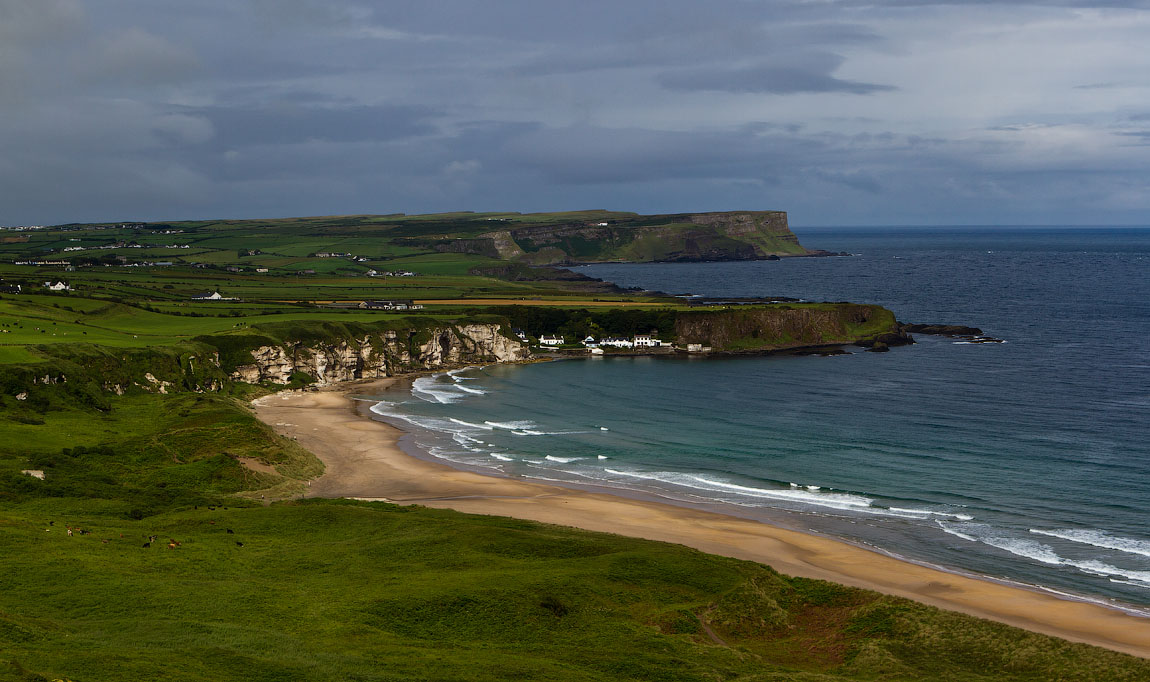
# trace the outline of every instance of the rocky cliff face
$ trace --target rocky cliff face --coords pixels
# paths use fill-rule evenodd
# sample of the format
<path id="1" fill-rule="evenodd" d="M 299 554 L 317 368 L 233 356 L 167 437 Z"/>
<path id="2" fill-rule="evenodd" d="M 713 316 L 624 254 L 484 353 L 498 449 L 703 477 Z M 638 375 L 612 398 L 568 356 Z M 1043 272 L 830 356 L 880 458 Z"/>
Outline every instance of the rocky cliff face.
<path id="1" fill-rule="evenodd" d="M 471 253 L 537 265 L 564 264 L 603 261 L 648 262 L 750 260 L 781 256 L 802 256 L 814 253 L 803 247 L 789 228 L 786 213 L 781 211 L 736 211 L 732 212 L 611 217 L 608 221 L 532 224 L 484 234 L 477 238 L 445 239 L 423 239 L 412 241 L 442 251 Z"/>
<path id="2" fill-rule="evenodd" d="M 530 350 L 518 341 L 504 336 L 498 324 L 468 324 L 460 326 L 447 326 L 426 330 L 387 331 L 368 335 L 354 341 L 344 340 L 330 343 L 292 344 L 259 347 L 250 351 L 253 361 L 249 364 L 238 365 L 231 374 L 232 380 L 250 383 L 288 384 L 301 373 L 320 385 L 359 379 L 378 378 L 415 370 L 488 362 L 513 362 L 530 358 Z"/>

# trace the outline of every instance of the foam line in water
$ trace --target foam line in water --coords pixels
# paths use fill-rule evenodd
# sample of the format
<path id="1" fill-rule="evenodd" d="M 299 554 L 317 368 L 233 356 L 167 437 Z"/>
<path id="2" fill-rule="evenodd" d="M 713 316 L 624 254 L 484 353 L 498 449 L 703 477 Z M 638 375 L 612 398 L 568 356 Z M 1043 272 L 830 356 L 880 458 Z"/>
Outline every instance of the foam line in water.
<path id="1" fill-rule="evenodd" d="M 1057 565 L 1071 567 L 1093 576 L 1111 578 L 1116 577 L 1128 579 L 1132 585 L 1150 589 L 1150 571 L 1135 570 L 1115 566 L 1096 559 L 1075 559 L 1063 557 L 1057 554 L 1051 546 L 1026 538 L 1011 537 L 1004 531 L 996 529 L 986 524 L 936 522 L 944 531 L 970 541 L 979 542 L 1021 557 L 1049 565 Z"/>
<path id="2" fill-rule="evenodd" d="M 1045 530 L 1031 528 L 1029 532 L 1040 535 L 1057 538 L 1073 542 L 1117 551 L 1125 553 L 1150 557 L 1150 541 L 1141 540 L 1114 536 L 1105 531 L 1090 529 L 1067 529 Z"/>
<path id="3" fill-rule="evenodd" d="M 457 402 L 465 397 L 464 393 L 454 390 L 455 386 L 438 382 L 439 374 L 431 377 L 419 377 L 412 384 L 411 392 L 413 396 L 428 402 L 443 404 L 449 404 Z"/>
<path id="4" fill-rule="evenodd" d="M 699 476 L 692 476 L 696 481 L 753 496 L 777 497 L 817 503 L 832 502 L 844 505 L 858 507 L 871 507 L 873 500 L 861 496 L 841 493 L 815 493 L 792 489 L 788 490 L 774 490 L 751 487 L 707 479 Z"/>
<path id="5" fill-rule="evenodd" d="M 549 455 L 545 456 L 545 460 L 564 464 L 573 462 L 584 458 L 579 457 L 560 457 Z"/>
<path id="6" fill-rule="evenodd" d="M 931 516 L 940 516 L 954 518 L 959 520 L 968 521 L 973 520 L 973 516 L 964 514 L 918 509 L 894 507 L 888 507 L 892 511 Z"/>
<path id="7" fill-rule="evenodd" d="M 500 453 L 490 453 L 490 456 L 496 459 L 503 461 L 514 461 L 513 457 Z"/>
<path id="8" fill-rule="evenodd" d="M 469 422 L 452 417 L 449 417 L 449 421 L 459 425 L 481 430 L 493 431 L 495 427 L 485 424 L 480 424 Z"/>
<path id="9" fill-rule="evenodd" d="M 761 499 L 776 499 L 809 504 L 841 510 L 865 511 L 869 513 L 882 513 L 886 510 L 870 508 L 871 500 L 864 497 L 841 493 L 810 492 L 804 489 L 769 489 L 749 487 L 710 479 L 698 475 L 673 472 L 637 472 L 606 468 L 607 472 L 618 475 L 649 480 L 701 490 L 713 493 L 726 493 Z"/>
<path id="10" fill-rule="evenodd" d="M 517 430 L 529 429 L 535 426 L 537 426 L 535 422 L 528 420 L 524 420 L 500 422 L 485 420 L 484 423 L 495 428 L 514 431 Z"/>

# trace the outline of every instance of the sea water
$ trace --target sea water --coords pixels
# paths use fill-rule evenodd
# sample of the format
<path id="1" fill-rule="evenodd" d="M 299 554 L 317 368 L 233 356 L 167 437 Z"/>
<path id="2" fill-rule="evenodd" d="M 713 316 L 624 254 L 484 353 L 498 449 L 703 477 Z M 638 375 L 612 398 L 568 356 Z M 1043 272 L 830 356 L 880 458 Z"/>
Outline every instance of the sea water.
<path id="1" fill-rule="evenodd" d="M 599 265 L 579 269 L 622 285 L 710 296 L 787 296 L 809 300 L 870 302 L 887 306 L 904 322 L 976 325 L 1006 344 L 974 344 L 922 335 L 915 346 L 829 357 L 600 357 L 527 366 L 488 366 L 418 378 L 406 393 L 387 395 L 372 409 L 383 418 L 405 424 L 419 448 L 451 464 L 495 474 L 584 486 L 707 508 L 828 534 L 925 563 L 1150 610 L 1150 590 L 1150 228 L 1023 228 L 825 229 L 797 231 L 806 246 L 855 253 L 850 257 L 731 263 Z"/>

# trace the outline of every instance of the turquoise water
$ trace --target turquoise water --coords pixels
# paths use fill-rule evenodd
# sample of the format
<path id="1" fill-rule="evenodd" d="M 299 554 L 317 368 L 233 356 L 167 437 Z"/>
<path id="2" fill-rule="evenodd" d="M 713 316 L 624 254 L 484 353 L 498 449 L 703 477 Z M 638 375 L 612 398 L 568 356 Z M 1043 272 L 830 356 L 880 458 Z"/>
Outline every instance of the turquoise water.
<path id="1" fill-rule="evenodd" d="M 972 324 L 1008 342 L 975 346 L 932 337 L 885 354 L 859 353 L 837 357 L 597 358 L 519 367 L 491 366 L 421 378 L 405 393 L 388 395 L 373 409 L 387 420 L 404 422 L 423 451 L 460 466 L 505 475 L 595 487 L 714 509 L 838 536 L 916 560 L 1136 607 L 1150 606 L 1150 427 L 1150 343 L 1150 230 L 1008 229 L 996 231 L 957 228 L 944 231 L 829 229 L 799 233 L 807 246 L 854 252 L 855 257 L 741 263 L 590 266 L 582 271 L 625 285 L 710 295 L 771 295 L 881 303 L 905 321 Z"/>

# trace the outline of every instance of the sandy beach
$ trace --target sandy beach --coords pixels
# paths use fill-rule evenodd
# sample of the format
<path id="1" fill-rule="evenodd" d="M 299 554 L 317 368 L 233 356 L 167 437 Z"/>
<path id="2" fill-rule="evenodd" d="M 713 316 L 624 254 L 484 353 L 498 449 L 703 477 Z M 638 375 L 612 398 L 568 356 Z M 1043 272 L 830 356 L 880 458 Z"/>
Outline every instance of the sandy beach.
<path id="1" fill-rule="evenodd" d="M 403 432 L 360 413 L 362 404 L 349 396 L 381 391 L 398 379 L 342 385 L 315 392 L 283 392 L 254 401 L 257 417 L 317 455 L 326 464 L 326 472 L 308 486 L 308 496 L 361 498 L 453 509 L 461 512 L 507 516 L 686 545 L 710 553 L 761 562 L 787 574 L 827 580 L 873 590 L 1071 640 L 1150 658 L 1150 620 L 1099 605 L 1065 599 L 1049 594 L 955 574 L 907 562 L 840 541 L 781 528 L 756 521 L 670 505 L 472 473 L 411 457 L 397 445 Z"/>

